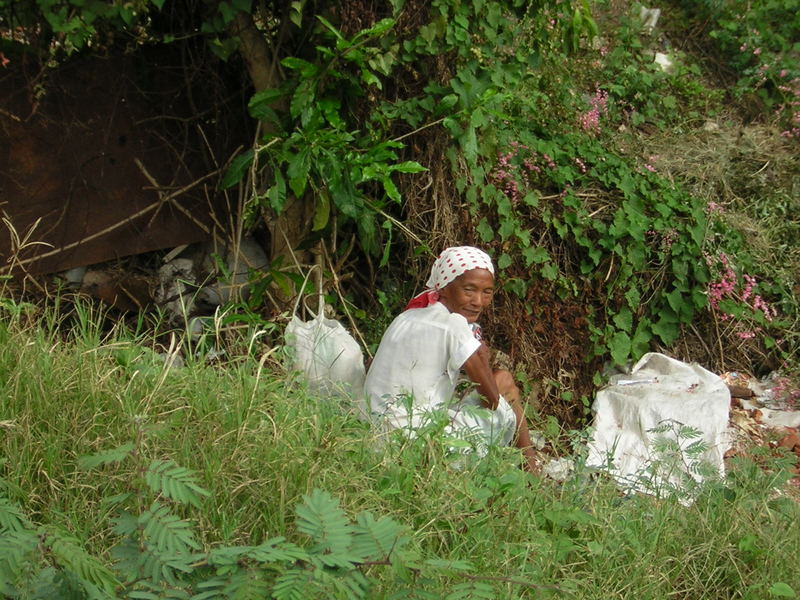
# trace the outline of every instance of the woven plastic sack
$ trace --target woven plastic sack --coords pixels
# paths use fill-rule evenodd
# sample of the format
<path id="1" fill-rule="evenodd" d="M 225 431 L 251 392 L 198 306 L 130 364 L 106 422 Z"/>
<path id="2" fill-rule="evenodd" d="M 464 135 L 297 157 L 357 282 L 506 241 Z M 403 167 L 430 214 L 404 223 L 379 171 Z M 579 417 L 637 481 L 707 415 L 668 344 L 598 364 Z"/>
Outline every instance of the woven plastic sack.
<path id="1" fill-rule="evenodd" d="M 320 304 L 320 309 L 314 318 L 308 321 L 303 321 L 294 314 L 285 331 L 286 344 L 294 351 L 294 369 L 303 373 L 311 391 L 326 396 L 348 396 L 352 398 L 360 397 L 363 392 L 365 373 L 363 354 L 360 346 L 339 321 L 324 317 L 324 305 Z"/>
<path id="2" fill-rule="evenodd" d="M 594 434 L 589 446 L 587 466 L 608 470 L 620 486 L 626 489 L 658 494 L 667 491 L 682 491 L 691 480 L 698 484 L 705 478 L 704 473 L 724 476 L 724 454 L 731 443 L 727 432 L 730 397 L 729 390 L 721 378 L 695 364 L 688 364 L 659 353 L 647 353 L 626 373 L 611 375 L 608 386 L 598 391 L 592 407 L 594 415 Z M 671 454 L 662 450 L 666 441 L 673 450 Z"/>

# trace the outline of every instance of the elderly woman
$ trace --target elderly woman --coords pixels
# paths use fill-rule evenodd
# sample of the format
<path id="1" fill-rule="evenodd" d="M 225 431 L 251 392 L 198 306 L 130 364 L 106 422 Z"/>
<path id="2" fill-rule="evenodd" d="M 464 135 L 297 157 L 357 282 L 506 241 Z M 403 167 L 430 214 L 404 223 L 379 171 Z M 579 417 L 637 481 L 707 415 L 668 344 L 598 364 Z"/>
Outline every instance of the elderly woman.
<path id="1" fill-rule="evenodd" d="M 465 246 L 445 249 L 434 263 L 424 292 L 410 301 L 405 311 L 396 318 L 385 332 L 366 378 L 365 389 L 371 414 L 387 429 L 404 429 L 412 436 L 437 413 L 445 412 L 450 420 L 445 429 L 448 435 L 468 441 L 479 454 L 485 454 L 488 445 L 508 445 L 513 441 L 525 454 L 527 469 L 534 470 L 535 463 L 524 413 L 519 403 L 520 393 L 508 371 L 492 370 L 489 363 L 489 349 L 481 339 L 478 319 L 491 302 L 494 291 L 494 269 L 490 256 L 476 248 Z M 455 389 L 463 379 L 462 371 L 477 390 L 460 399 Z"/>

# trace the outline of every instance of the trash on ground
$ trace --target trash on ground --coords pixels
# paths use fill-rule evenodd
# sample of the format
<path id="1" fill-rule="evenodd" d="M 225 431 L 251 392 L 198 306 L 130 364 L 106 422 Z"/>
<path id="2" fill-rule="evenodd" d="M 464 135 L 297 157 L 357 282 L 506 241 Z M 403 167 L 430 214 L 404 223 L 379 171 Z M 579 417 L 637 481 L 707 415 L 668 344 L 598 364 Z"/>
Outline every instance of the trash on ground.
<path id="1" fill-rule="evenodd" d="M 542 469 L 542 473 L 547 476 L 556 481 L 565 481 L 573 471 L 575 466 L 573 460 L 565 457 L 553 459 L 546 463 Z"/>
<path id="2" fill-rule="evenodd" d="M 608 471 L 620 486 L 628 490 L 659 494 L 665 491 L 685 491 L 709 476 L 724 474 L 724 456 L 730 445 L 728 422 L 730 395 L 726 385 L 721 378 L 697 365 L 690 365 L 658 353 L 647 353 L 626 373 L 612 374 L 608 385 L 599 391 L 593 404 L 594 430 L 589 446 L 587 466 Z"/>

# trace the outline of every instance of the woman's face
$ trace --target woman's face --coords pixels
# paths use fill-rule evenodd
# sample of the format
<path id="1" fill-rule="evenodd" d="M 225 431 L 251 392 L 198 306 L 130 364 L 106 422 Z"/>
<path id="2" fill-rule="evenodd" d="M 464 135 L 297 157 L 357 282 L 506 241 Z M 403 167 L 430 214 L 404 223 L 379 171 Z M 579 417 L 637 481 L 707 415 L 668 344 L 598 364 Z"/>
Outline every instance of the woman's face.
<path id="1" fill-rule="evenodd" d="M 491 303 L 494 290 L 494 276 L 487 269 L 479 268 L 465 272 L 442 289 L 439 294 L 439 301 L 447 307 L 449 311 L 463 315 L 469 323 L 475 323 L 484 309 Z"/>

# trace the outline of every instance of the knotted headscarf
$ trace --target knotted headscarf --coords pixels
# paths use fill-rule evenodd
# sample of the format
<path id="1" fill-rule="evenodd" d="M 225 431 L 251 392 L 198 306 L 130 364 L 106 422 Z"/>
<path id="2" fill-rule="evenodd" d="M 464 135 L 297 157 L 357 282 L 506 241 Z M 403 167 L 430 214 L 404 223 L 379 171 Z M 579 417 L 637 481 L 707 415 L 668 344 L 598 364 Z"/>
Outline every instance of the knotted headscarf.
<path id="1" fill-rule="evenodd" d="M 440 290 L 465 272 L 478 268 L 484 268 L 494 275 L 494 268 L 491 259 L 488 254 L 477 248 L 469 246 L 448 247 L 441 253 L 432 266 L 431 273 L 426 283 L 426 290 L 411 299 L 407 305 L 406 310 L 414 308 L 423 308 L 438 301 Z"/>

